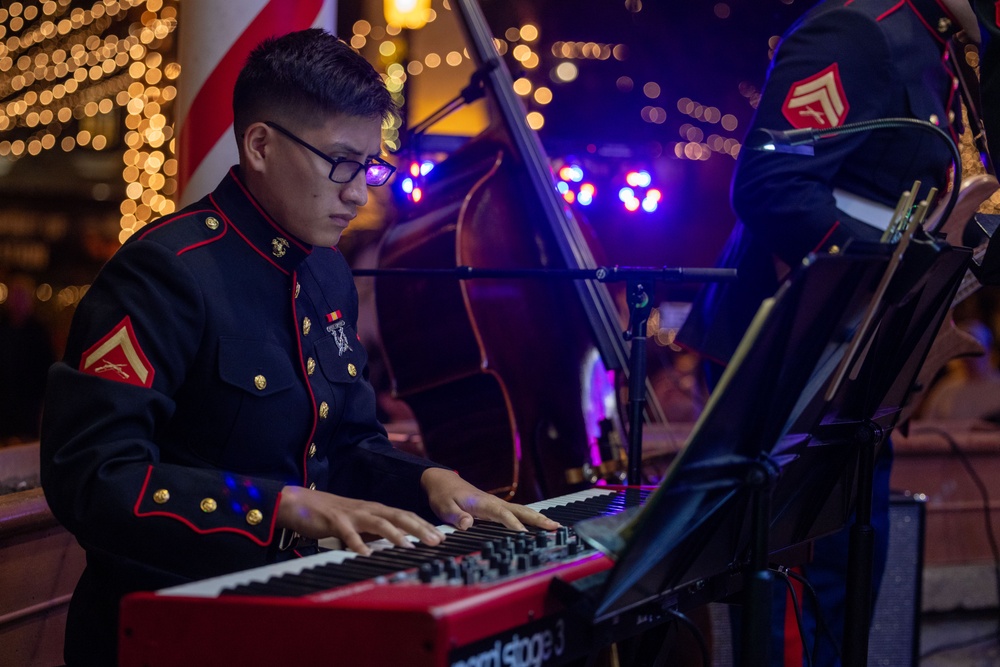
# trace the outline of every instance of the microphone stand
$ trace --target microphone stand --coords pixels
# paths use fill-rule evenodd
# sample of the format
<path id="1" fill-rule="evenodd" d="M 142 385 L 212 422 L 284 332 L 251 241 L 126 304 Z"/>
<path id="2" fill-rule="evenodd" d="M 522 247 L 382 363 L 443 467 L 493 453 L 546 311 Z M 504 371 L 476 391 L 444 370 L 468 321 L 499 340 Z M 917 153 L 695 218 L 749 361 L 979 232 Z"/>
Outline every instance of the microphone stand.
<path id="1" fill-rule="evenodd" d="M 462 280 L 471 279 L 500 278 L 557 280 L 594 280 L 605 283 L 626 282 L 628 291 L 629 325 L 622 335 L 625 340 L 632 342 L 629 357 L 629 429 L 627 485 L 637 485 L 641 483 L 643 408 L 646 401 L 646 326 L 653 305 L 650 295 L 657 281 L 674 283 L 695 282 L 718 282 L 735 280 L 736 269 L 700 268 L 675 268 L 599 267 L 588 269 L 495 269 L 458 266 L 453 268 L 409 268 L 357 269 L 352 272 L 355 277 L 379 276 L 422 276 L 448 278 Z"/>

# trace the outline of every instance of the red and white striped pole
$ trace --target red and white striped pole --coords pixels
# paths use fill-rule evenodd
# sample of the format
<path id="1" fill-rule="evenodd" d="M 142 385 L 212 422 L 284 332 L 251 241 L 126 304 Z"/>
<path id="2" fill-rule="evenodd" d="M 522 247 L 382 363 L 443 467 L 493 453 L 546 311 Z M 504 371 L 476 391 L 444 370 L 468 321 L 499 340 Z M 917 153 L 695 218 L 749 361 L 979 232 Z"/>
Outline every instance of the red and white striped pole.
<path id="1" fill-rule="evenodd" d="M 238 74 L 251 50 L 265 38 L 311 27 L 319 27 L 334 32 L 336 17 L 336 0 L 191 0 L 180 5 L 178 54 L 181 66 L 177 105 L 178 208 L 199 199 L 214 188 L 232 165 L 239 161 L 233 133 L 232 92 Z"/>

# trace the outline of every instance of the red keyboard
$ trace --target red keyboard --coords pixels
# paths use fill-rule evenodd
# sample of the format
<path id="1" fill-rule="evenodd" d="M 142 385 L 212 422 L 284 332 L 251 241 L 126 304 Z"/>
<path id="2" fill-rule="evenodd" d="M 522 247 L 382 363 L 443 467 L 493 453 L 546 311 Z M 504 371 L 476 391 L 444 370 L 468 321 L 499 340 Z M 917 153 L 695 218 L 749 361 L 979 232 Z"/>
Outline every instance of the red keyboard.
<path id="1" fill-rule="evenodd" d="M 123 601 L 120 630 L 120 666 L 129 667 L 168 665 L 266 665 L 289 664 L 370 665 L 538 667 L 559 664 L 662 621 L 662 614 L 634 614 L 625 627 L 595 627 L 585 615 L 568 609 L 552 591 L 553 581 L 577 582 L 610 569 L 612 562 L 577 538 L 571 525 L 586 518 L 619 512 L 626 508 L 626 491 L 593 489 L 530 505 L 564 525 L 559 531 L 518 533 L 495 524 L 477 522 L 468 532 L 444 528 L 448 534 L 441 546 L 401 549 L 381 540 L 369 557 L 338 550 L 150 593 L 131 594 Z M 647 491 L 627 493 L 632 504 L 642 503 Z"/>

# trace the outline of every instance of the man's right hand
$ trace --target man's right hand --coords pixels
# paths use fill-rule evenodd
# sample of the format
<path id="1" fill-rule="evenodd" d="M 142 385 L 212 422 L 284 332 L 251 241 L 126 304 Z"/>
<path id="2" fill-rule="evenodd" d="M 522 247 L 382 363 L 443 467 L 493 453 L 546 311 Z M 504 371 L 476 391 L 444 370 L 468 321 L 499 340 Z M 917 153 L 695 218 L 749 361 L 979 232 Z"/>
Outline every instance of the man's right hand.
<path id="1" fill-rule="evenodd" d="M 361 537 L 361 533 L 376 535 L 386 539 L 398 546 L 412 547 L 412 543 L 405 538 L 407 534 L 415 536 L 423 543 L 431 546 L 438 545 L 445 536 L 431 524 L 412 512 L 394 508 L 375 502 L 358 500 L 296 486 L 285 486 L 282 491 L 278 510 L 277 527 L 297 532 L 304 537 L 316 539 L 331 537 L 339 538 L 347 548 L 364 555 L 372 552 Z"/>

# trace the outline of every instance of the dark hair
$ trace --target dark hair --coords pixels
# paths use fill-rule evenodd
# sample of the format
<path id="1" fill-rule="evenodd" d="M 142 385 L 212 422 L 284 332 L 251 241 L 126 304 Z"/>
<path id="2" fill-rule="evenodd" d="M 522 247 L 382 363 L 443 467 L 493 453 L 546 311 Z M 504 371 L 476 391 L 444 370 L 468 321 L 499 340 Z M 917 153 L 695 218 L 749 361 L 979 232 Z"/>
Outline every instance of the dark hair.
<path id="1" fill-rule="evenodd" d="M 365 59 L 344 41 L 320 29 L 307 29 L 263 41 L 250 53 L 237 79 L 233 92 L 234 129 L 238 140 L 250 123 L 288 117 L 305 122 L 315 114 L 342 114 L 385 120 L 395 113 L 397 108 L 379 75 Z"/>

